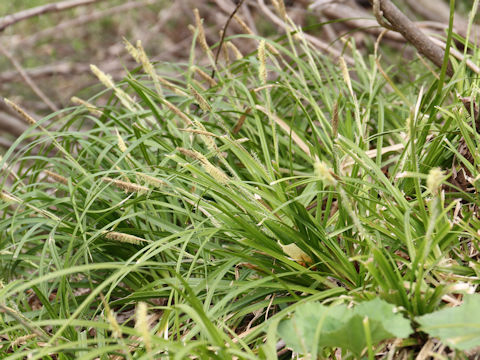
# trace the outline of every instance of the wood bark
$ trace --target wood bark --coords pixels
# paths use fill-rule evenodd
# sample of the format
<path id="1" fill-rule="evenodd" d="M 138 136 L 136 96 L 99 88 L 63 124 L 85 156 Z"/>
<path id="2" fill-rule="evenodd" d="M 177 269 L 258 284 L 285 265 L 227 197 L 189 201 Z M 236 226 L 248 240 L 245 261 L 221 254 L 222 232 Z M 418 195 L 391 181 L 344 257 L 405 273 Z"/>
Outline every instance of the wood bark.
<path id="1" fill-rule="evenodd" d="M 440 47 L 432 42 L 428 36 L 424 33 L 402 12 L 389 0 L 380 0 L 380 7 L 384 17 L 386 18 L 394 29 L 404 36 L 406 40 L 412 44 L 419 52 L 430 60 L 436 65 L 441 68 L 442 66 L 445 53 Z M 450 61 L 447 68 L 447 74 L 452 77 L 453 71 Z"/>

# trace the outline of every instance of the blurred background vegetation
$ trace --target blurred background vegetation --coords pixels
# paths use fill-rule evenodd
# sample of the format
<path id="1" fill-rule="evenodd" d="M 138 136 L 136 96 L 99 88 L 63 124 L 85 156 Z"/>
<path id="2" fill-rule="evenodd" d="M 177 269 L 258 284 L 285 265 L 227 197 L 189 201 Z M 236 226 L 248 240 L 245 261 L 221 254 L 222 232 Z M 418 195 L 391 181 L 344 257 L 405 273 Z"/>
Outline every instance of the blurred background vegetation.
<path id="1" fill-rule="evenodd" d="M 189 61 L 192 34 L 188 25 L 195 23 L 193 9 L 198 8 L 207 30 L 207 40 L 211 46 L 219 41 L 221 30 L 235 7 L 235 0 L 98 0 L 88 5 L 76 7 L 65 11 L 50 12 L 21 21 L 5 29 L 0 35 L 2 52 L 0 59 L 0 93 L 2 98 L 9 98 L 29 111 L 37 119 L 59 109 L 69 106 L 72 95 L 87 98 L 98 90 L 95 77 L 90 73 L 89 66 L 93 63 L 117 80 L 125 76 L 125 69 L 132 69 L 135 65 L 124 49 L 123 37 L 132 42 L 140 39 L 148 54 L 155 62 L 165 62 L 165 75 L 169 73 L 167 63 L 184 63 Z M 367 1 L 355 0 L 299 0 L 286 2 L 289 14 L 296 23 L 306 26 L 309 32 L 327 47 L 341 52 L 347 38 L 354 37 L 357 48 L 368 47 L 370 51 L 381 29 L 372 27 L 371 21 L 375 22 Z M 448 5 L 446 0 L 399 0 L 395 3 L 413 19 L 420 21 L 433 33 L 444 34 L 448 16 Z M 283 33 L 273 17 L 266 10 L 270 5 L 269 1 L 247 0 L 239 13 L 254 33 L 263 36 L 275 36 Z M 26 128 L 27 124 L 0 101 L 0 148 L 8 149 L 12 143 Z M 390 32 L 384 38 L 396 56 L 388 56 L 388 46 L 383 48 L 383 60 L 402 68 L 402 62 L 408 62 L 415 54 L 398 34 Z M 43 0 L 0 1 L 0 18 L 39 6 L 62 2 Z M 456 24 L 460 34 L 466 22 L 465 15 L 471 5 L 471 0 L 456 1 L 457 11 Z M 244 52 L 255 51 L 255 42 L 233 41 Z M 233 20 L 227 31 L 228 35 L 243 33 L 245 29 Z M 334 21 L 326 27 L 317 25 L 328 21 Z M 40 97 L 34 86 L 45 95 Z M 201 55 L 195 61 L 202 61 Z"/>

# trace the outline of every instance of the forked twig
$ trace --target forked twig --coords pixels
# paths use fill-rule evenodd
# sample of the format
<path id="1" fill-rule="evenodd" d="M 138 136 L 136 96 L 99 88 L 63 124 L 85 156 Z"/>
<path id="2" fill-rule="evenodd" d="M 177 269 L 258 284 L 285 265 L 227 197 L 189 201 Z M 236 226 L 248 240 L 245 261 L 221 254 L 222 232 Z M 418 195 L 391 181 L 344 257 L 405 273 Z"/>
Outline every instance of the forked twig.
<path id="1" fill-rule="evenodd" d="M 378 23 L 383 27 L 390 30 L 395 31 L 397 30 L 389 24 L 383 20 L 383 13 L 380 7 L 380 1 L 382 0 L 373 0 L 373 5 L 372 3 L 373 8 L 373 12 L 375 16 Z"/>
<path id="2" fill-rule="evenodd" d="M 389 0 L 370 0 L 371 3 L 379 3 L 380 5 L 381 14 L 388 20 L 391 27 L 398 32 L 420 52 L 440 68 L 442 67 L 445 54 L 441 47 L 432 42 L 430 38 L 424 33 L 402 12 Z M 449 61 L 446 71 L 449 76 L 453 76 L 453 69 Z"/>

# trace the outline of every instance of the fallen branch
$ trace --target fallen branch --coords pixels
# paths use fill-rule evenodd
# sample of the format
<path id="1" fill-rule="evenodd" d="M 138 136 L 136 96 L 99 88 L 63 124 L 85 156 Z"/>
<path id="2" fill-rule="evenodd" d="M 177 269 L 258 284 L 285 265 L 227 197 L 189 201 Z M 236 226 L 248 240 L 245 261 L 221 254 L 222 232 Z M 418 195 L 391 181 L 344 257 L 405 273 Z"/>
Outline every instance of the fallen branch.
<path id="1" fill-rule="evenodd" d="M 20 63 L 0 44 L 0 53 L 4 55 L 12 64 L 17 70 L 20 75 L 24 80 L 27 84 L 34 92 L 53 112 L 57 112 L 59 109 L 48 97 L 37 85 L 30 77 L 25 71 Z"/>
<path id="2" fill-rule="evenodd" d="M 15 136 L 18 137 L 24 133 L 28 128 L 28 125 L 14 117 L 2 112 L 0 112 L 0 131 L 3 131 L 7 133 Z"/>
<path id="3" fill-rule="evenodd" d="M 345 4 L 337 3 L 329 3 L 320 9 L 321 13 L 331 19 L 335 19 L 342 20 L 342 23 L 350 28 L 363 31 L 375 35 L 380 35 L 384 38 L 397 42 L 406 42 L 406 40 L 400 33 L 392 31 L 386 31 L 380 27 L 375 19 L 371 18 L 371 14 L 365 11 Z M 424 31 L 428 31 L 428 36 L 430 40 L 445 51 L 446 45 L 444 42 L 432 36 L 432 32 L 442 34 L 445 30 L 446 24 L 442 22 L 432 21 L 418 21 L 414 24 Z M 452 47 L 450 50 L 451 55 L 461 61 L 465 60 L 466 66 L 476 73 L 480 75 L 480 67 L 476 65 L 473 61 L 467 58 L 459 51 Z M 454 31 L 462 34 L 462 30 L 454 26 Z M 345 18 L 345 14 L 349 14 L 349 18 Z M 311 8 L 314 9 L 318 8 L 318 6 Z M 422 3 L 425 0 L 419 1 Z M 413 2 L 413 0 L 408 0 Z"/>
<path id="4" fill-rule="evenodd" d="M 6 139 L 2 138 L 0 138 L 0 147 L 1 147 L 7 150 L 11 148 L 13 146 L 13 142 L 10 141 Z"/>
<path id="5" fill-rule="evenodd" d="M 8 15 L 4 17 L 0 18 L 0 32 L 4 31 L 6 28 L 19 22 L 33 17 L 47 13 L 64 11 L 72 8 L 91 4 L 102 1 L 104 0 L 68 0 L 56 3 L 44 5 L 32 8 L 12 14 Z"/>
<path id="6" fill-rule="evenodd" d="M 105 10 L 94 12 L 90 14 L 86 14 L 73 19 L 62 22 L 58 24 L 35 33 L 26 38 L 21 40 L 14 44 L 14 46 L 19 46 L 32 45 L 36 43 L 41 39 L 45 37 L 64 35 L 66 30 L 105 18 L 105 17 L 112 16 L 119 13 L 124 13 L 140 7 L 143 7 L 149 5 L 154 4 L 156 0 L 147 0 L 145 1 L 131 1 Z"/>
<path id="7" fill-rule="evenodd" d="M 414 46 L 419 52 L 425 56 L 436 65 L 441 68 L 442 67 L 445 54 L 443 49 L 431 41 L 431 39 L 425 34 L 405 15 L 389 0 L 369 0 L 372 2 L 379 2 L 382 14 L 389 22 L 391 27 L 404 36 L 406 40 Z M 453 69 L 449 61 L 447 68 L 447 74 L 452 77 L 453 74 Z"/>
<path id="8" fill-rule="evenodd" d="M 470 68 L 473 71 L 478 74 L 480 74 L 480 67 L 476 65 L 473 61 L 468 58 L 465 58 L 464 54 L 452 47 L 450 50 L 450 54 L 460 61 L 465 61 L 466 66 Z M 443 42 L 435 38 L 431 37 L 430 38 L 432 42 L 433 42 L 445 50 L 447 45 Z"/>
<path id="9" fill-rule="evenodd" d="M 35 79 L 53 76 L 67 76 L 83 74 L 90 71 L 90 63 L 76 63 L 64 62 L 62 63 L 56 63 L 44 66 L 33 68 L 28 68 L 24 69 L 25 72 L 30 78 Z M 102 68 L 109 73 L 120 71 L 125 69 L 125 66 L 129 66 L 130 62 L 110 61 L 103 65 Z M 16 71 L 11 70 L 0 73 L 0 85 L 19 80 L 20 74 Z"/>
<path id="10" fill-rule="evenodd" d="M 448 4 L 442 1 L 434 0 L 406 0 L 407 5 L 417 14 L 428 20 L 444 23 L 448 23 L 450 12 Z M 465 37 L 467 35 L 467 31 L 469 24 L 468 20 L 464 18 L 461 14 L 457 13 L 456 12 L 454 20 L 454 27 L 459 34 Z M 479 36 L 480 28 L 478 25 L 472 24 L 470 34 L 474 38 L 468 39 L 474 43 L 477 43 L 477 37 Z"/>

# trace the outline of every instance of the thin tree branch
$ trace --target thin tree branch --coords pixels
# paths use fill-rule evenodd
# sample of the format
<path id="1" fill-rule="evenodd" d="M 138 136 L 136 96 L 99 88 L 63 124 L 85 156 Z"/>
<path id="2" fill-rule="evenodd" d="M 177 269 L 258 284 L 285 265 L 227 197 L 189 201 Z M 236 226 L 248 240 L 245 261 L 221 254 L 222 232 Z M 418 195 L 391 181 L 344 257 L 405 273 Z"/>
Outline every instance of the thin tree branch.
<path id="1" fill-rule="evenodd" d="M 21 121 L 3 112 L 0 112 L 0 130 L 15 136 L 17 137 L 24 133 L 28 127 L 28 125 Z"/>
<path id="2" fill-rule="evenodd" d="M 448 23 L 450 10 L 448 4 L 442 1 L 434 0 L 435 1 L 427 0 L 406 0 L 407 5 L 417 14 L 418 14 L 426 19 L 444 23 Z M 454 22 L 454 26 L 459 32 L 463 36 L 465 36 L 468 26 L 468 20 L 461 16 L 461 15 L 456 12 Z M 473 23 L 472 29 L 476 27 Z"/>
<path id="3" fill-rule="evenodd" d="M 14 143 L 10 141 L 1 137 L 0 138 L 0 147 L 2 147 L 6 149 L 7 150 L 11 148 L 13 144 Z"/>
<path id="4" fill-rule="evenodd" d="M 48 97 L 36 84 L 30 77 L 26 72 L 18 61 L 0 44 L 0 51 L 12 64 L 17 70 L 21 76 L 38 97 L 49 107 L 52 111 L 57 112 L 59 109 Z"/>
<path id="5" fill-rule="evenodd" d="M 91 4 L 102 1 L 104 0 L 68 0 L 55 3 L 48 4 L 32 8 L 12 14 L 8 15 L 4 17 L 0 18 L 0 32 L 4 31 L 6 28 L 19 22 L 33 17 L 47 13 L 64 11 L 72 8 Z"/>
<path id="6" fill-rule="evenodd" d="M 239 9 L 242 5 L 244 1 L 245 0 L 240 0 L 233 11 L 228 18 L 224 26 L 222 31 L 222 35 L 217 50 L 215 57 L 214 68 L 212 71 L 211 78 L 213 79 L 215 75 L 215 69 L 218 63 L 219 54 L 220 54 L 224 41 L 226 33 L 226 31 L 231 21 Z"/>
<path id="7" fill-rule="evenodd" d="M 64 35 L 64 31 L 94 21 L 119 13 L 124 13 L 131 10 L 149 5 L 154 4 L 156 0 L 148 0 L 144 1 L 132 1 L 108 9 L 87 14 L 77 17 L 77 18 L 65 21 L 58 24 L 35 33 L 15 44 L 17 46 L 32 45 L 38 42 L 41 38 L 52 36 Z"/>
<path id="8" fill-rule="evenodd" d="M 468 58 L 465 58 L 465 57 L 461 52 L 456 49 L 452 47 L 450 50 L 450 54 L 456 58 L 461 61 L 465 60 L 465 64 L 473 71 L 478 74 L 480 74 L 480 67 L 476 65 L 473 61 Z M 433 42 L 445 50 L 446 48 L 446 44 L 442 41 L 433 37 L 430 37 L 431 41 Z"/>
<path id="9" fill-rule="evenodd" d="M 442 66 L 445 53 L 439 46 L 433 43 L 429 37 L 425 34 L 405 15 L 389 0 L 376 0 L 380 2 L 380 8 L 384 16 L 393 28 L 404 36 L 406 40 L 412 44 L 418 51 L 430 60 L 436 65 L 441 68 Z M 453 74 L 453 69 L 449 61 L 447 68 L 447 74 L 452 77 Z M 375 0 L 370 0 L 372 4 Z"/>
<path id="10" fill-rule="evenodd" d="M 43 78 L 53 76 L 69 76 L 87 73 L 90 71 L 90 63 L 79 63 L 63 62 L 61 63 L 55 63 L 34 68 L 28 68 L 24 69 L 25 72 L 30 78 L 35 79 Z M 102 65 L 102 69 L 107 73 L 115 73 L 119 71 L 123 71 L 125 67 L 131 65 L 129 59 L 122 61 L 113 60 Z M 19 80 L 20 74 L 16 71 L 11 70 L 0 73 L 0 87 L 4 84 Z M 119 77 L 114 74 L 114 78 Z"/>

